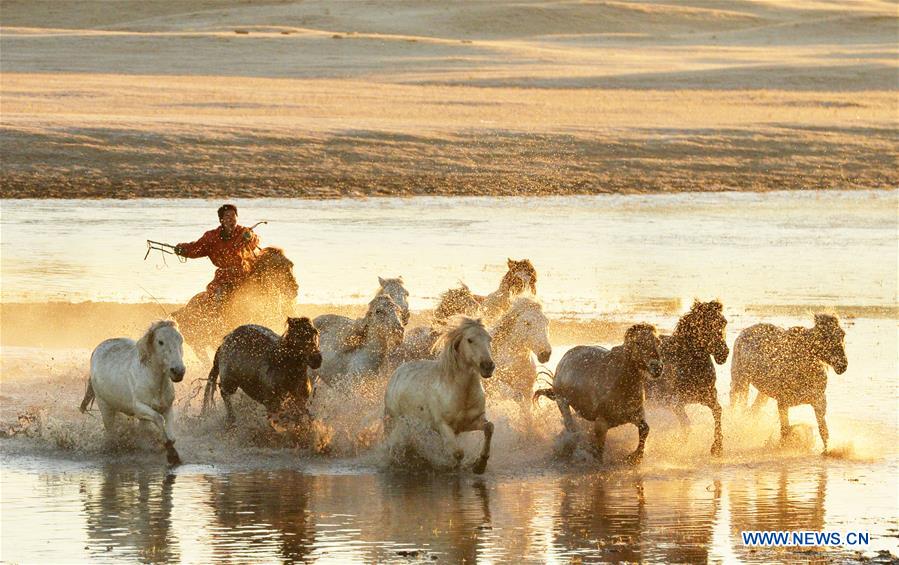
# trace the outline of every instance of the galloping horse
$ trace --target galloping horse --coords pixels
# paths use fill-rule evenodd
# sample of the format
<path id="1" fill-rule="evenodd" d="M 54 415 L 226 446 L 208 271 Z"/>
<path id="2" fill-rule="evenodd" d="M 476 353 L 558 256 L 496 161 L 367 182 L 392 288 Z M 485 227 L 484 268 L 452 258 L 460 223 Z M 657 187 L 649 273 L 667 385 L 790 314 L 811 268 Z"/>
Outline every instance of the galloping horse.
<path id="1" fill-rule="evenodd" d="M 637 448 L 628 458 L 629 462 L 636 463 L 642 459 L 649 427 L 645 419 L 643 402 L 644 394 L 644 373 L 656 378 L 663 372 L 659 348 L 659 340 L 654 327 L 648 324 L 636 324 L 626 331 L 624 343 L 609 350 L 598 346 L 577 346 L 568 351 L 559 362 L 551 388 L 537 390 L 533 396 L 535 402 L 542 396 L 555 400 L 562 415 L 565 429 L 574 434 L 577 430 L 571 412 L 572 407 L 582 418 L 594 422 L 595 452 L 601 462 L 607 431 L 612 428 L 629 422 L 638 427 L 639 441 Z"/>
<path id="2" fill-rule="evenodd" d="M 489 455 L 494 426 L 485 417 L 485 396 L 481 378 L 490 378 L 495 368 L 490 351 L 490 337 L 480 320 L 458 317 L 440 339 L 441 352 L 436 360 L 421 360 L 404 363 L 391 376 L 385 396 L 385 432 L 389 436 L 400 417 L 420 421 L 439 433 L 459 465 L 465 454 L 457 442 L 456 436 L 463 432 L 480 430 L 484 432 L 485 440 L 481 453 L 472 470 L 477 474 L 484 473 Z"/>
<path id="3" fill-rule="evenodd" d="M 474 295 L 467 286 L 463 284 L 457 289 L 450 289 L 442 294 L 434 314 L 435 320 L 444 320 L 455 315 L 473 315 L 477 314 L 489 321 L 495 320 L 509 309 L 513 299 L 527 291 L 536 296 L 537 272 L 529 259 L 517 260 L 507 259 L 508 270 L 501 280 L 497 290 L 486 296 Z M 472 311 L 476 303 L 476 310 Z"/>
<path id="4" fill-rule="evenodd" d="M 182 344 L 183 340 L 174 321 L 156 321 L 137 342 L 127 338 L 117 338 L 105 340 L 96 347 L 91 356 L 90 375 L 80 409 L 83 414 L 95 398 L 100 409 L 107 436 L 111 436 L 114 430 L 116 414 L 120 412 L 154 424 L 163 436 L 168 462 L 173 465 L 180 464 L 180 458 L 174 447 L 174 415 L 173 406 L 175 395 L 173 383 L 182 381 L 185 373 Z"/>
<path id="5" fill-rule="evenodd" d="M 742 331 L 735 342 L 731 376 L 731 399 L 733 407 L 745 406 L 750 384 L 754 385 L 759 393 L 753 406 L 755 411 L 770 398 L 777 400 L 782 440 L 788 436 L 790 428 L 788 413 L 790 407 L 802 404 L 810 404 L 814 410 L 826 453 L 829 436 L 825 418 L 826 406 L 827 365 L 832 366 L 837 374 L 842 374 L 849 368 L 844 343 L 845 333 L 834 315 L 816 314 L 813 328 L 795 327 L 786 330 L 766 323 L 754 325 Z"/>
<path id="6" fill-rule="evenodd" d="M 178 321 L 186 341 L 205 365 L 210 363 L 207 349 L 217 347 L 224 335 L 240 325 L 254 323 L 264 326 L 278 327 L 292 314 L 298 291 L 298 285 L 292 271 L 293 265 L 280 248 L 268 247 L 261 251 L 253 268 L 247 277 L 226 299 L 218 316 L 209 313 L 205 293 L 196 294 L 185 307 L 171 314 Z"/>
<path id="7" fill-rule="evenodd" d="M 685 409 L 686 404 L 698 403 L 710 408 L 713 414 L 715 430 L 711 452 L 712 456 L 720 456 L 722 451 L 721 407 L 717 398 L 716 372 L 710 356 L 721 366 L 726 360 L 730 351 L 725 340 L 726 320 L 722 313 L 723 307 L 719 301 L 703 302 L 695 301 L 690 311 L 679 320 L 672 336 L 661 336 L 660 350 L 664 367 L 661 377 L 647 382 L 646 389 L 647 397 L 669 406 L 678 417 L 683 427 L 690 425 Z"/>
<path id="8" fill-rule="evenodd" d="M 216 381 L 220 379 L 220 391 L 226 407 L 228 424 L 234 423 L 234 413 L 230 398 L 240 388 L 249 396 L 265 406 L 270 418 L 288 399 L 298 404 L 300 409 L 305 411 L 305 405 L 312 392 L 312 384 L 306 368 L 317 369 L 323 360 L 318 345 L 318 333 L 308 318 L 287 318 L 287 330 L 281 337 L 270 329 L 256 325 L 242 325 L 227 335 L 216 352 L 204 392 L 203 407 L 204 412 L 213 404 Z"/>

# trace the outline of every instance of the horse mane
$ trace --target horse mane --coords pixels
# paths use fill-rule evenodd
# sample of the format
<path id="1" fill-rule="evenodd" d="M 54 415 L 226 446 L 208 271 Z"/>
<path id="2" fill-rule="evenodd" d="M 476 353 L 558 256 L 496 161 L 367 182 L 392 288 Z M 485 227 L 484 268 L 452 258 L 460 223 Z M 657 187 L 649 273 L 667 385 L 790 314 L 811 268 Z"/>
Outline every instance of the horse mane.
<path id="1" fill-rule="evenodd" d="M 526 270 L 530 278 L 530 282 L 529 286 L 531 293 L 536 295 L 537 272 L 533 265 L 529 259 L 524 259 L 520 261 L 509 259 L 508 262 L 509 269 L 500 281 L 499 290 L 511 293 L 520 293 L 524 291 L 520 278 L 514 275 L 520 270 Z"/>
<path id="2" fill-rule="evenodd" d="M 447 290 L 439 295 L 438 306 L 433 315 L 436 320 L 444 320 L 450 318 L 455 315 L 467 315 L 474 314 L 477 312 L 466 312 L 461 305 L 465 303 L 478 303 L 476 296 L 471 291 L 468 286 L 460 281 L 460 287 Z"/>
<path id="3" fill-rule="evenodd" d="M 496 322 L 491 331 L 493 338 L 497 340 L 502 340 L 508 336 L 520 316 L 528 312 L 534 312 L 543 313 L 542 305 L 538 301 L 528 297 L 520 297 L 514 301 L 509 310 Z"/>
<path id="4" fill-rule="evenodd" d="M 674 336 L 681 337 L 695 336 L 700 328 L 710 316 L 717 316 L 721 314 L 723 310 L 723 306 L 720 301 L 716 300 L 704 303 L 694 299 L 694 302 L 689 312 L 679 319 L 674 332 Z"/>
<path id="5" fill-rule="evenodd" d="M 153 350 L 153 345 L 154 335 L 157 330 L 166 327 L 171 327 L 177 330 L 178 328 L 177 322 L 173 320 L 158 320 L 153 322 L 141 338 L 136 342 L 136 346 L 139 353 L 140 360 L 142 364 L 147 365 Z"/>
<path id="6" fill-rule="evenodd" d="M 481 320 L 463 316 L 454 316 L 448 323 L 446 331 L 440 335 L 433 347 L 433 351 L 440 350 L 437 360 L 438 365 L 443 375 L 451 376 L 461 372 L 461 361 L 457 346 L 467 330 L 474 328 L 487 332 Z"/>

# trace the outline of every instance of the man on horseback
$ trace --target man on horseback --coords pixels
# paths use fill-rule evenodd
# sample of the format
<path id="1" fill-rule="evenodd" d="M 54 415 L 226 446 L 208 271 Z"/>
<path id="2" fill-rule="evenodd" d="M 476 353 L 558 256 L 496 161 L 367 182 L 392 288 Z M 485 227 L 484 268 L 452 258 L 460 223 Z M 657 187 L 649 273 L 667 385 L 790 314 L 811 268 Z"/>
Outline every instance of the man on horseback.
<path id="1" fill-rule="evenodd" d="M 218 208 L 219 227 L 205 232 L 201 238 L 194 242 L 177 244 L 174 249 L 175 254 L 187 258 L 195 258 L 208 257 L 217 268 L 213 279 L 207 286 L 206 292 L 196 297 L 203 301 L 206 313 L 212 317 L 217 317 L 220 313 L 223 305 L 230 295 L 245 279 L 252 270 L 256 260 L 255 251 L 260 243 L 258 237 L 251 229 L 237 224 L 237 208 L 232 204 L 225 204 Z"/>

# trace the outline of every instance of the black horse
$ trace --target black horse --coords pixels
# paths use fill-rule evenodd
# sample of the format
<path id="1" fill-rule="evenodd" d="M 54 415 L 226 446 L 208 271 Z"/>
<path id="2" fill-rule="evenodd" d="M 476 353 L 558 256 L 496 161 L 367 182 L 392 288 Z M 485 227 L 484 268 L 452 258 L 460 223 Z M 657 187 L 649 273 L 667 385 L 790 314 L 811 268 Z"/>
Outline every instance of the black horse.
<path id="1" fill-rule="evenodd" d="M 717 397 L 715 368 L 710 357 L 719 365 L 727 360 L 729 349 L 725 341 L 727 321 L 722 314 L 723 306 L 719 301 L 704 302 L 695 301 L 690 311 L 679 320 L 672 336 L 662 336 L 660 350 L 664 369 L 661 378 L 647 382 L 647 397 L 670 407 L 685 428 L 690 422 L 685 410 L 685 405 L 697 403 L 709 407 L 713 414 L 715 428 L 711 454 L 720 457 L 722 450 L 721 408 Z"/>
<path id="2" fill-rule="evenodd" d="M 292 400 L 303 410 L 312 392 L 312 384 L 307 368 L 318 369 L 322 361 L 317 330 L 307 317 L 299 318 L 287 318 L 287 330 L 283 336 L 279 336 L 270 329 L 256 325 L 242 325 L 226 336 L 216 352 L 205 390 L 203 406 L 205 410 L 213 404 L 215 387 L 218 380 L 221 394 L 226 406 L 228 423 L 235 422 L 230 397 L 240 388 L 249 396 L 266 407 L 270 418 L 280 409 L 285 400 Z"/>

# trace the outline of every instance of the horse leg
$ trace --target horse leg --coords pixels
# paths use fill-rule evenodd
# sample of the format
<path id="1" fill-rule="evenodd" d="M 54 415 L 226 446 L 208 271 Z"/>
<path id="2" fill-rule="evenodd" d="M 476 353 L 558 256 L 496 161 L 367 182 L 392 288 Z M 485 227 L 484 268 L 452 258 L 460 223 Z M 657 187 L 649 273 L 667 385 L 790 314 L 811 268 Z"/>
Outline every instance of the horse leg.
<path id="1" fill-rule="evenodd" d="M 823 395 L 812 404 L 816 417 L 819 429 L 819 432 L 824 445 L 823 453 L 827 453 L 829 434 L 825 418 L 826 414 L 826 399 Z"/>
<path id="2" fill-rule="evenodd" d="M 173 430 L 172 426 L 163 415 L 160 414 L 151 407 L 143 403 L 134 402 L 134 415 L 141 420 L 149 421 L 156 425 L 159 431 L 165 438 L 165 446 L 169 463 L 173 465 L 178 464 L 180 460 L 173 446 L 174 444 Z M 173 419 L 171 406 L 166 413 Z"/>
<path id="3" fill-rule="evenodd" d="M 782 401 L 778 400 L 777 403 L 780 422 L 781 440 L 782 444 L 790 434 L 790 428 L 788 412 L 789 407 L 785 405 Z"/>
<path id="4" fill-rule="evenodd" d="M 691 423 L 685 409 L 685 404 L 675 404 L 671 409 L 678 419 L 680 427 L 682 432 L 688 432 Z"/>
<path id="5" fill-rule="evenodd" d="M 116 411 L 106 402 L 98 396 L 96 402 L 101 414 L 105 432 L 105 436 L 107 444 L 112 444 L 114 437 L 116 415 Z"/>
<path id="6" fill-rule="evenodd" d="M 710 453 L 714 457 L 719 457 L 722 455 L 723 443 L 723 438 L 721 420 L 722 409 L 717 399 L 717 393 L 713 390 L 707 404 L 706 405 L 711 409 L 714 420 L 714 438 Z"/>
<path id="7" fill-rule="evenodd" d="M 174 408 L 171 406 L 165 411 L 164 416 L 165 422 L 164 427 L 166 438 L 165 446 L 167 454 L 167 460 L 170 465 L 180 465 L 181 463 L 180 457 L 174 447 Z"/>
<path id="8" fill-rule="evenodd" d="M 570 406 L 564 398 L 557 397 L 556 402 L 562 415 L 564 426 L 566 430 L 572 433 L 576 433 L 577 429 L 571 412 Z"/>
<path id="9" fill-rule="evenodd" d="M 635 451 L 628 456 L 627 461 L 630 464 L 637 464 L 641 462 L 643 457 L 646 439 L 649 432 L 649 426 L 644 417 L 639 420 L 639 421 L 633 423 L 638 427 L 639 438 L 638 445 Z"/>
<path id="10" fill-rule="evenodd" d="M 446 422 L 442 422 L 439 427 L 440 434 L 449 450 L 451 451 L 457 467 L 458 467 L 464 457 L 464 452 L 458 445 L 455 431 Z"/>
<path id="11" fill-rule="evenodd" d="M 599 415 L 594 422 L 593 430 L 594 436 L 594 451 L 597 459 L 602 463 L 605 440 L 609 427 L 607 421 Z"/>
<path id="12" fill-rule="evenodd" d="M 475 474 L 480 474 L 484 473 L 490 453 L 491 442 L 494 429 L 493 423 L 486 420 L 486 417 L 482 415 L 481 418 L 467 431 L 473 431 L 482 430 L 484 434 L 484 443 L 480 455 L 472 469 Z"/>
<path id="13" fill-rule="evenodd" d="M 231 398 L 234 393 L 226 393 L 226 390 L 220 389 L 221 396 L 226 409 L 226 426 L 230 428 L 234 426 L 236 420 L 232 403 Z"/>

